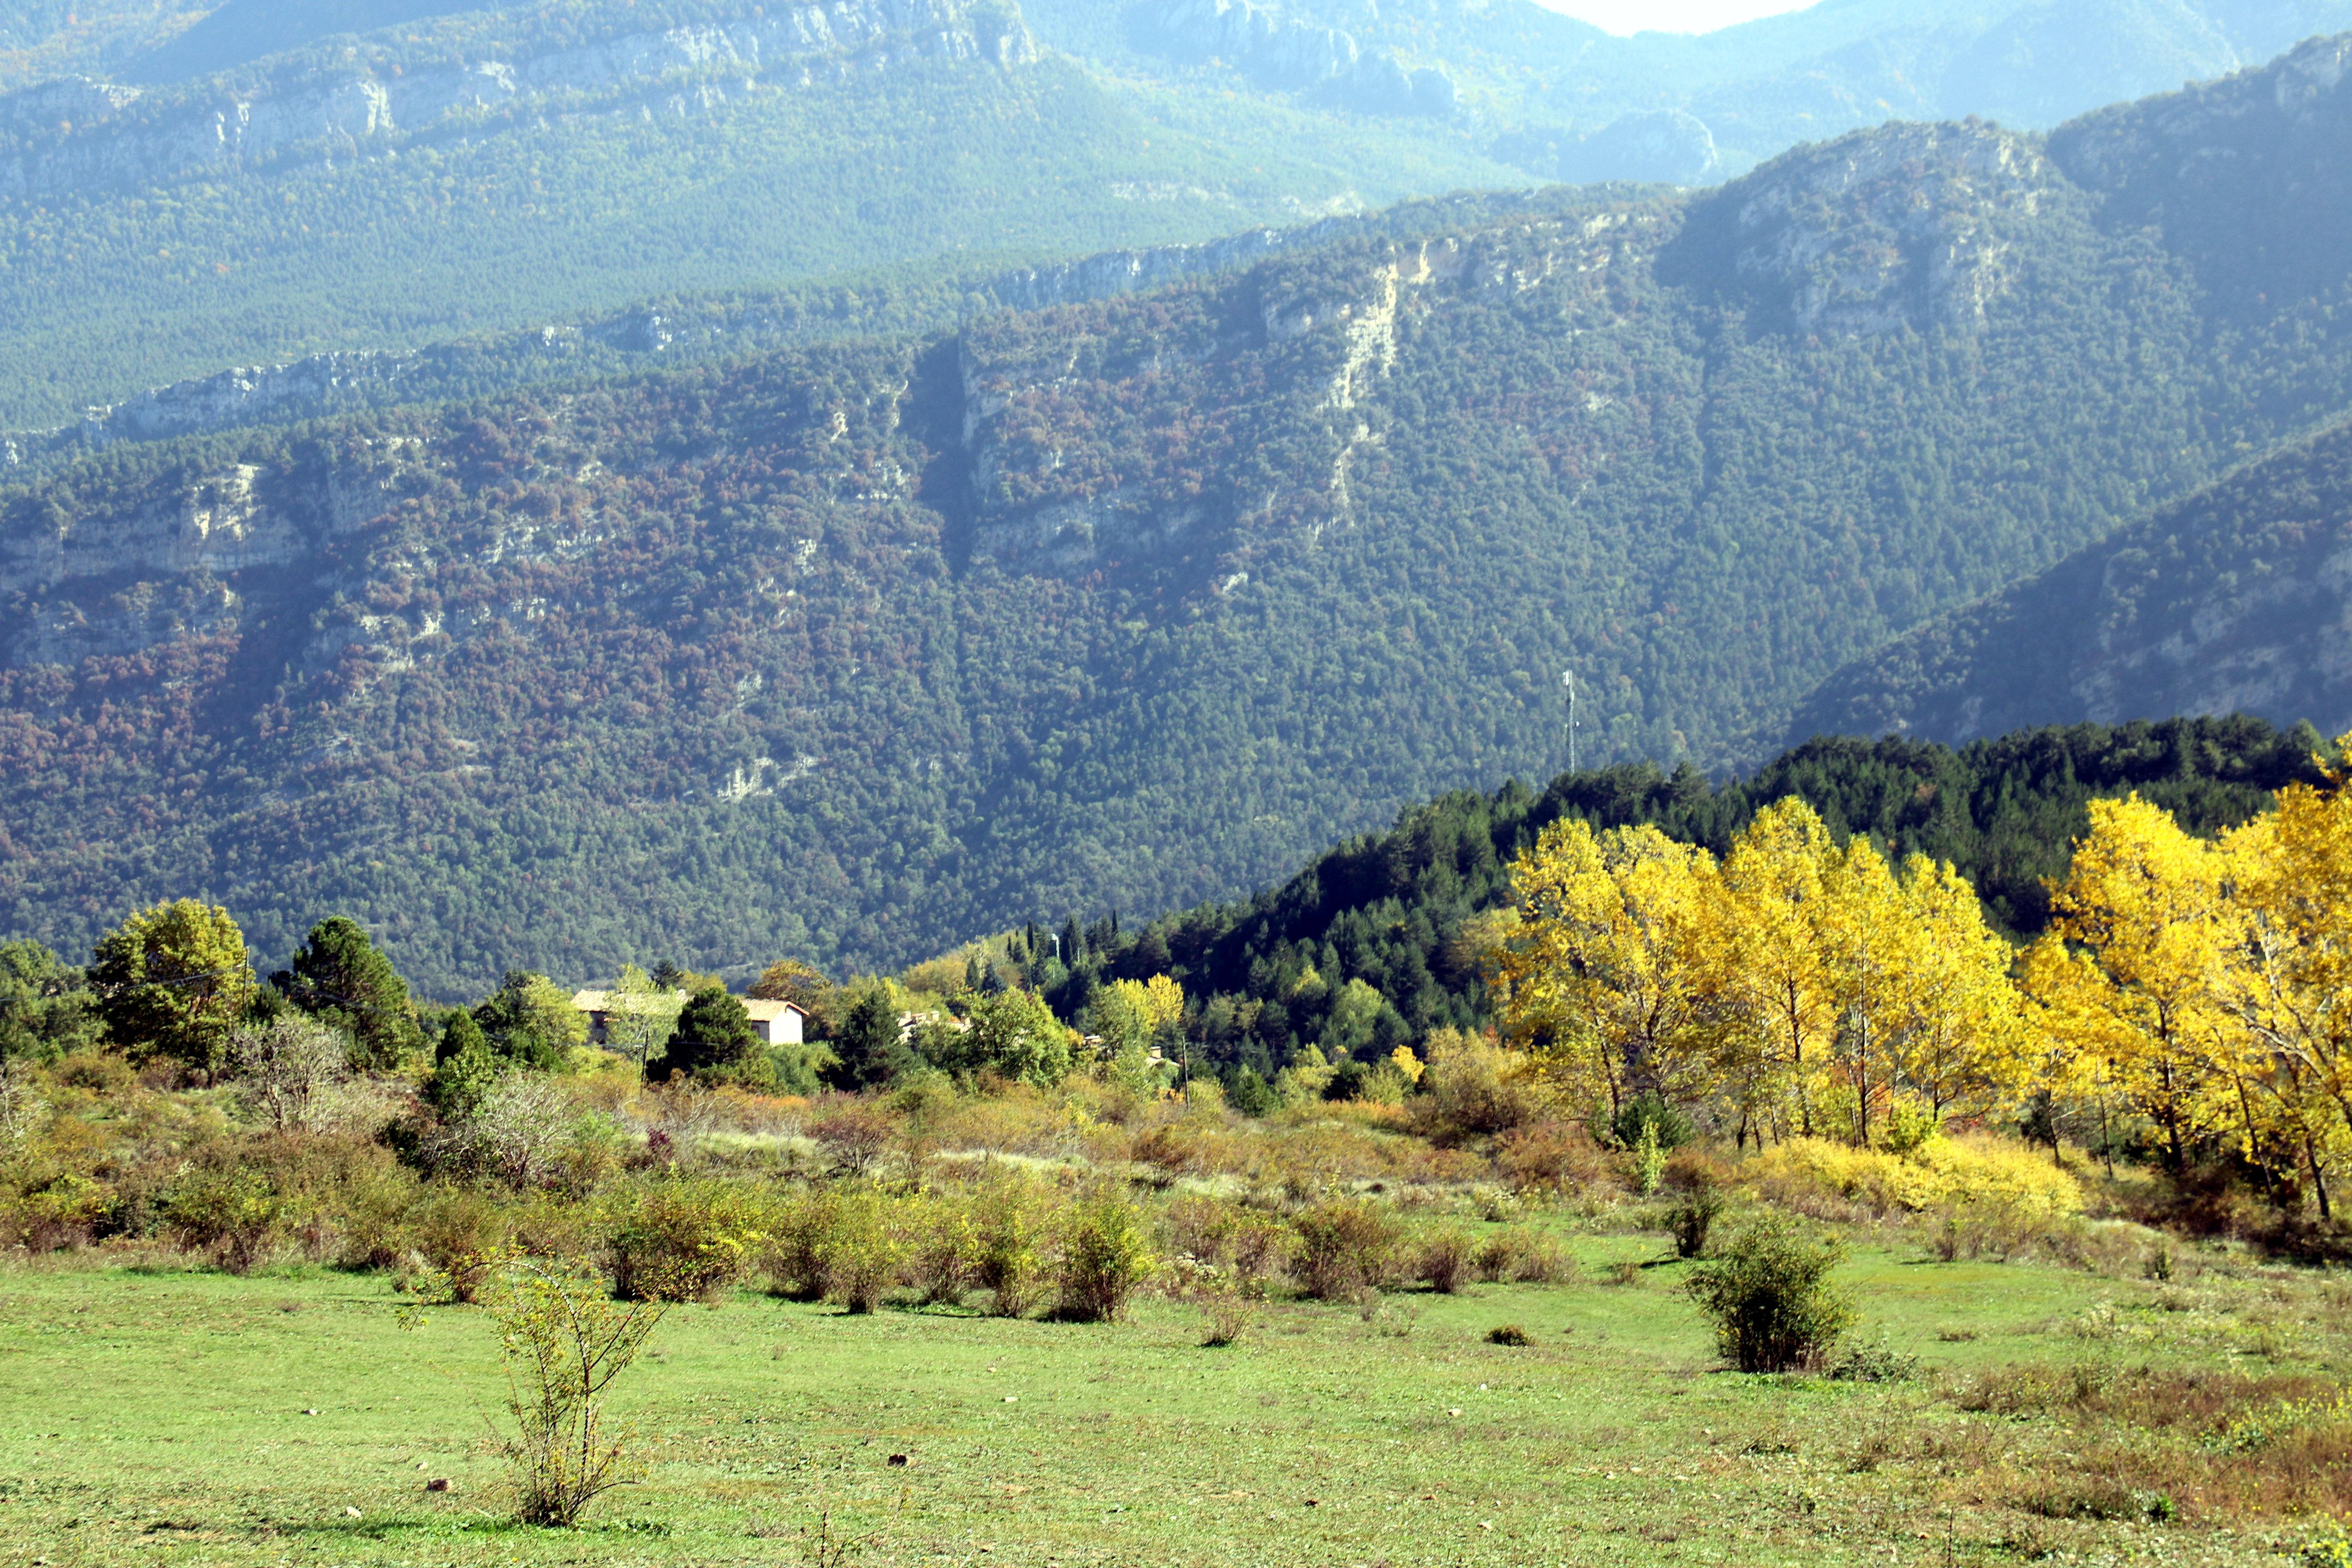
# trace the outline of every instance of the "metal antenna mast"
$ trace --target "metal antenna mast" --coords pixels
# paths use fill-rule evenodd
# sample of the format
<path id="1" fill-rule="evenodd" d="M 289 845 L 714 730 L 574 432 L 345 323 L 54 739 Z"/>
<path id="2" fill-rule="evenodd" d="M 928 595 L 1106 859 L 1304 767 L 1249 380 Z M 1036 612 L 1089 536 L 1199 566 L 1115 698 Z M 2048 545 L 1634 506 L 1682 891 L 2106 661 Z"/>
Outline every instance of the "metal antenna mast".
<path id="1" fill-rule="evenodd" d="M 1570 753 L 1570 770 L 1571 773 L 1578 771 L 1577 708 L 1577 694 L 1573 670 L 1564 671 L 1563 679 L 1568 696 Z"/>

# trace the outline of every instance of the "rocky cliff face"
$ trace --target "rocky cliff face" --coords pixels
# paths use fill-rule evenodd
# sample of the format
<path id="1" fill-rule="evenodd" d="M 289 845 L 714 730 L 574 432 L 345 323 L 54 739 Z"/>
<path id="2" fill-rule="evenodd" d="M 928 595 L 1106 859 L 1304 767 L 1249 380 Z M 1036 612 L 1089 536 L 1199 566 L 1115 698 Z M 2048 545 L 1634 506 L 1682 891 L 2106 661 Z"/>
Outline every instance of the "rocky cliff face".
<path id="1" fill-rule="evenodd" d="M 0 100 L 0 199 L 23 199 L 106 185 L 142 184 L 221 174 L 289 156 L 379 156 L 412 138 L 459 128 L 484 114 L 533 107 L 565 110 L 662 108 L 680 112 L 724 100 L 728 94 L 887 69 L 903 58 L 983 61 L 1007 70 L 1035 61 L 1037 48 L 1016 15 L 949 0 L 835 0 L 719 26 L 620 35 L 575 47 L 409 69 L 386 59 L 343 69 L 284 76 L 254 91 L 204 86 L 154 91 L 85 79 L 50 83 Z"/>
<path id="2" fill-rule="evenodd" d="M 1972 122 L 1939 125 L 1895 125 L 1791 153 L 1727 188 L 1696 209 L 1680 263 L 1684 276 L 1751 296 L 1799 332 L 1873 336 L 1897 329 L 1972 328 L 2012 281 L 2009 255 L 2017 231 L 2038 217 L 2066 184 L 2036 140 Z"/>
<path id="3" fill-rule="evenodd" d="M 1442 68 L 1408 68 L 1389 50 L 1366 50 L 1349 31 L 1285 16 L 1277 6 L 1255 5 L 1251 0 L 1149 0 L 1129 14 L 1135 39 L 1152 51 L 1192 61 L 1216 60 L 1235 68 L 1258 84 L 1282 90 L 1313 93 L 1337 104 L 1368 112 L 1449 118 L 1459 109 L 1457 88 Z"/>

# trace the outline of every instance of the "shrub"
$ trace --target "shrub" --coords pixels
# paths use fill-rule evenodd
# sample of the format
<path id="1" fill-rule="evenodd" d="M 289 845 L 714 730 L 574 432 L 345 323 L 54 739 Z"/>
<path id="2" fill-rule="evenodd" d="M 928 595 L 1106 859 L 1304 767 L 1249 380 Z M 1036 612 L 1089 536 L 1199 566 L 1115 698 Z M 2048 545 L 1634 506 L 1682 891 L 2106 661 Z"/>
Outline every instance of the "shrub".
<path id="1" fill-rule="evenodd" d="M 1297 1263 L 1302 1284 L 1309 1295 L 1325 1300 L 1351 1300 L 1384 1286 L 1390 1279 L 1400 1235 L 1394 1219 L 1384 1208 L 1367 1199 L 1328 1200 L 1307 1209 L 1293 1222 L 1300 1242 Z"/>
<path id="2" fill-rule="evenodd" d="M 741 1184 L 721 1180 L 687 1181 L 673 1176 L 621 1188 L 607 1200 L 603 1215 L 603 1238 L 612 1258 L 615 1292 L 627 1300 L 712 1300 L 748 1272 L 765 1235 L 765 1218 L 755 1195 Z"/>
<path id="3" fill-rule="evenodd" d="M 1695 1140 L 1696 1131 L 1686 1114 L 1655 1092 L 1645 1092 L 1626 1101 L 1611 1120 L 1608 1131 L 1618 1147 L 1633 1151 L 1647 1140 L 1668 1154 Z"/>
<path id="4" fill-rule="evenodd" d="M 1420 1246 L 1415 1274 L 1439 1294 L 1457 1293 L 1471 1275 L 1476 1246 L 1467 1234 L 1449 1227 L 1425 1238 Z"/>
<path id="5" fill-rule="evenodd" d="M 262 1171 L 241 1166 L 227 1168 L 199 1168 L 184 1173 L 166 1190 L 162 1216 L 185 1247 L 212 1252 L 222 1268 L 238 1276 L 250 1272 L 281 1236 L 290 1207 Z"/>
<path id="6" fill-rule="evenodd" d="M 905 1230 L 899 1206 L 885 1194 L 871 1188 L 854 1188 L 838 1193 L 832 1205 L 831 1224 L 824 1255 L 824 1295 L 853 1314 L 871 1313 L 895 1281 L 905 1253 Z"/>
<path id="7" fill-rule="evenodd" d="M 835 1215 L 835 1195 L 829 1191 L 806 1192 L 780 1206 L 772 1218 L 768 1245 L 760 1261 L 772 1294 L 791 1300 L 816 1300 L 826 1293 L 826 1261 L 830 1253 Z"/>
<path id="8" fill-rule="evenodd" d="M 492 1305 L 507 1364 L 512 1432 L 500 1434 L 500 1446 L 514 1469 L 519 1519 L 529 1524 L 569 1528 L 597 1495 L 635 1479 L 639 1465 L 628 1444 L 616 1438 L 606 1419 L 602 1395 L 635 1360 L 666 1309 L 642 1301 L 624 1308 L 612 1300 L 599 1279 L 575 1265 L 528 1266 L 494 1295 Z"/>
<path id="9" fill-rule="evenodd" d="M 1519 1190 L 1574 1191 L 1600 1185 L 1610 1178 L 1608 1163 L 1584 1127 L 1565 1121 L 1546 1119 L 1504 1132 L 1496 1141 L 1496 1165 L 1504 1176 Z"/>
<path id="10" fill-rule="evenodd" d="M 922 1206 L 914 1218 L 906 1280 L 917 1292 L 919 1304 L 960 1305 L 979 1279 L 982 1232 L 968 1201 L 937 1197 Z"/>
<path id="11" fill-rule="evenodd" d="M 1478 1278 L 1490 1282 L 1553 1283 L 1575 1277 L 1576 1261 L 1551 1238 L 1527 1228 L 1515 1226 L 1497 1230 L 1480 1239 L 1474 1260 Z"/>
<path id="12" fill-rule="evenodd" d="M 476 1301 L 503 1258 L 506 1240 L 506 1215 L 481 1193 L 464 1187 L 440 1186 L 429 1189 L 409 1215 L 409 1232 L 416 1251 L 457 1302 Z"/>
<path id="13" fill-rule="evenodd" d="M 1412 1108 L 1413 1128 L 1439 1143 L 1507 1131 L 1539 1120 L 1545 1107 L 1531 1081 L 1525 1054 L 1507 1050 L 1489 1037 L 1443 1028 L 1431 1035 L 1426 1046 L 1428 1063 Z"/>
<path id="14" fill-rule="evenodd" d="M 1529 1337 L 1523 1329 L 1516 1325 L 1503 1325 L 1490 1330 L 1486 1336 L 1487 1342 L 1499 1346 L 1524 1347 L 1531 1342 Z"/>
<path id="15" fill-rule="evenodd" d="M 1881 1212 L 1923 1212 L 1953 1205 L 2000 1212 L 2020 1222 L 2053 1219 L 2082 1210 L 2084 1195 L 2074 1177 L 2021 1146 L 1990 1140 L 1936 1138 L 1904 1156 L 1813 1139 L 1788 1140 L 1748 1163 L 1745 1173 L 1772 1197 L 1822 1193 L 1856 1202 Z"/>
<path id="16" fill-rule="evenodd" d="M 818 1143 L 835 1173 L 856 1179 L 870 1174 L 887 1155 L 896 1131 L 891 1121 L 880 1110 L 862 1100 L 847 1100 L 837 1102 L 808 1127 L 809 1135 Z"/>
<path id="17" fill-rule="evenodd" d="M 1149 1279 L 1157 1267 L 1141 1220 L 1132 1203 L 1114 1194 L 1103 1194 L 1076 1205 L 1066 1217 L 1060 1255 L 1060 1314 L 1074 1321 L 1108 1322 L 1123 1318 L 1130 1297 Z"/>
<path id="18" fill-rule="evenodd" d="M 246 1113 L 275 1131 L 283 1131 L 311 1126 L 322 1092 L 346 1077 L 352 1047 L 351 1040 L 302 1012 L 287 1012 L 268 1020 L 239 1026 L 228 1036 L 227 1057 Z"/>
<path id="19" fill-rule="evenodd" d="M 1693 1299 L 1716 1323 L 1720 1353 L 1744 1372 L 1779 1373 L 1822 1366 L 1856 1316 L 1845 1296 L 1828 1279 L 1843 1254 L 1835 1239 L 1810 1239 L 1780 1224 L 1763 1224 L 1741 1232 L 1716 1262 L 1696 1271 L 1685 1288 Z"/>
<path id="20" fill-rule="evenodd" d="M 348 1268 L 383 1268 L 396 1264 L 411 1244 L 411 1217 L 419 1199 L 419 1185 L 412 1173 L 396 1167 L 371 1173 L 346 1185 L 340 1201 L 341 1239 L 337 1262 Z"/>
<path id="21" fill-rule="evenodd" d="M 1906 1381 L 1916 1376 L 1919 1366 L 1919 1357 L 1897 1352 L 1883 1339 L 1874 1345 L 1853 1347 L 1830 1368 L 1832 1380 L 1869 1383 Z"/>
<path id="22" fill-rule="evenodd" d="M 1202 1342 L 1203 1348 L 1221 1348 L 1237 1342 L 1255 1319 L 1256 1306 L 1230 1270 L 1190 1258 L 1181 1258 L 1172 1268 L 1175 1284 L 1171 1293 L 1201 1307 L 1210 1320 Z"/>
<path id="23" fill-rule="evenodd" d="M 1685 1193 L 1669 1211 L 1669 1224 L 1674 1235 L 1678 1257 L 1688 1259 L 1703 1256 L 1714 1225 L 1723 1211 L 1725 1202 L 1719 1191 L 1710 1185 L 1695 1187 Z"/>
<path id="24" fill-rule="evenodd" d="M 994 1184 L 982 1197 L 978 1282 L 992 1293 L 992 1312 L 1000 1317 L 1020 1317 L 1034 1308 L 1042 1292 L 1045 1268 L 1044 1220 L 1041 1202 L 1025 1183 L 1005 1182 Z"/>

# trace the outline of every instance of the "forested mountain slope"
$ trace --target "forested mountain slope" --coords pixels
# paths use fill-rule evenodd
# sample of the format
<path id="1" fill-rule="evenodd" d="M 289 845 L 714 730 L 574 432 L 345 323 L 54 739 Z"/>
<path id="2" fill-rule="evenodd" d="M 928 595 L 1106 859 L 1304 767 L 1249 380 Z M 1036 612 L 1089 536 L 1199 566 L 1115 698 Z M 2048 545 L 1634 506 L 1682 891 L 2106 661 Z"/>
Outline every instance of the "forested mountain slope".
<path id="1" fill-rule="evenodd" d="M 1586 759 L 1748 761 L 1826 675 L 1934 616 L 2040 569 L 2352 404 L 2352 330 L 2342 269 L 2295 248 L 2315 208 L 2352 205 L 2341 39 L 2193 99 L 2158 100 L 2043 142 L 1980 125 L 1888 128 L 1795 153 L 1719 192 L 1472 219 L 1456 207 L 1155 292 L 978 321 L 952 336 L 800 348 L 749 364 L 109 452 L 7 499 L 0 539 L 7 669 L 0 675 L 0 924 L 68 944 L 137 900 L 204 890 L 275 952 L 330 906 L 363 917 L 430 988 L 456 994 L 516 961 L 565 974 L 602 973 L 656 946 L 706 969 L 798 951 L 830 963 L 895 963 L 1045 910 L 1181 907 L 1271 879 L 1316 848 L 1444 789 L 1549 773 L 1565 754 L 1559 671 L 1577 670 Z M 2198 205 L 2224 203 L 2262 290 L 2192 242 Z M 2209 187 L 2190 133 L 2202 114 L 2235 172 Z"/>
<path id="2" fill-rule="evenodd" d="M 2252 819 L 2286 783 L 2316 781 L 2325 742 L 2306 726 L 2290 733 L 2237 717 L 2021 731 L 1953 749 L 1903 741 L 1810 741 L 1748 776 L 1714 784 L 1687 766 L 1670 774 L 1646 763 L 1562 775 L 1539 794 L 1514 783 L 1490 795 L 1465 791 L 1409 808 L 1392 827 L 1336 847 L 1249 901 L 1208 906 L 1149 922 L 1097 923 L 1073 944 L 1082 958 L 1067 973 L 1048 973 L 1057 1005 L 1075 1017 L 1093 985 L 1172 972 L 1201 1007 L 1202 1033 L 1217 1064 L 1247 1064 L 1267 1078 L 1302 1044 L 1353 1052 L 1360 1064 L 1439 1026 L 1476 1027 L 1493 1021 L 1481 962 L 1480 917 L 1510 906 L 1509 863 L 1554 821 L 1575 816 L 1601 828 L 1647 824 L 1721 855 L 1760 809 L 1793 795 L 1808 801 L 1839 838 L 1866 835 L 1895 857 L 1920 854 L 1954 864 L 1980 893 L 1990 917 L 2017 937 L 2036 933 L 2049 918 L 2045 880 L 2063 878 L 2074 842 L 2089 831 L 2088 802 L 2136 793 L 2165 808 L 2190 831 L 2208 835 Z"/>
<path id="3" fill-rule="evenodd" d="M 446 16 L 278 54 L 224 74 L 142 87 L 67 78 L 0 98 L 1 429 L 49 426 L 162 383 L 322 353 L 407 348 L 457 335 L 581 321 L 667 296 L 827 284 L 864 292 L 928 287 L 959 301 L 964 287 L 1012 268 L 1131 245 L 1194 240 L 1465 186 L 1528 184 L 1453 133 L 1438 138 L 1377 121 L 1307 132 L 1307 111 L 1266 100 L 1211 101 L 1110 82 L 1037 47 L 1014 7 L 971 0 L 845 0 L 830 6 L 768 7 L 742 0 L 573 0 Z"/>
<path id="4" fill-rule="evenodd" d="M 2027 582 L 1929 624 L 1832 679 L 1798 710 L 1794 733 L 1905 733 L 1958 742 L 2028 723 L 2120 721 L 2165 713 L 2254 713 L 2284 722 L 2306 719 L 2333 734 L 2352 729 L 2352 426 L 2342 426 L 2276 455 L 2080 552 Z"/>

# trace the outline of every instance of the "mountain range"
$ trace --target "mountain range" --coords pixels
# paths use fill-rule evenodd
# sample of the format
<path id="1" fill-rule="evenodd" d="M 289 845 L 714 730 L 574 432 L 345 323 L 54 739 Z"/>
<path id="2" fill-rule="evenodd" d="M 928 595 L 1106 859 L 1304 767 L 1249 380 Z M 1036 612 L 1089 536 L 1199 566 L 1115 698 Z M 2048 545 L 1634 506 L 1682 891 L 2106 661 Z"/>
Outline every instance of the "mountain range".
<path id="1" fill-rule="evenodd" d="M 2346 314 L 2352 37 L 2311 41 L 2266 68 L 2027 134 L 1980 122 L 1891 125 L 1797 149 L 1716 190 L 1605 189 L 1428 203 L 1204 260 L 1034 272 L 951 328 L 812 336 L 666 372 L 611 374 L 607 360 L 517 391 L 113 446 L 36 477 L 0 501 L 0 926 L 74 945 L 135 901 L 194 892 L 227 902 L 271 952 L 331 908 L 364 918 L 431 993 L 462 994 L 513 963 L 584 977 L 652 952 L 730 972 L 789 951 L 833 964 L 896 963 L 1039 914 L 1178 908 L 1275 880 L 1319 847 L 1444 789 L 1552 773 L 1571 747 L 1561 672 L 1574 674 L 1581 761 L 1751 764 L 1883 648 L 2142 530 L 2215 514 L 2271 454 L 2291 463 L 2352 406 L 2352 317 Z M 2236 528 L 2215 549 L 2268 549 Z"/>

